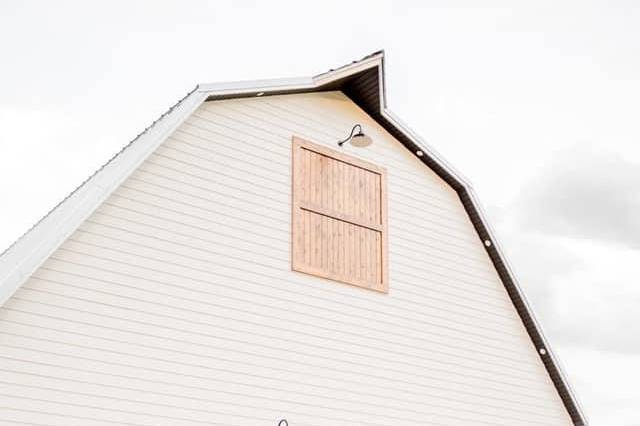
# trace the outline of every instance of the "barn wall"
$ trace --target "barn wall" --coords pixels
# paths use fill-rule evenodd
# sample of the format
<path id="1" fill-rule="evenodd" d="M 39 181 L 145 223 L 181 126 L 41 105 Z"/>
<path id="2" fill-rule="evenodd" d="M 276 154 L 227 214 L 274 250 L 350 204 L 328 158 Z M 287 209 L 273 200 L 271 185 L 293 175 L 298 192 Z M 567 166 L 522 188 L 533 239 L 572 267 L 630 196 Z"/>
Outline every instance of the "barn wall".
<path id="1" fill-rule="evenodd" d="M 342 94 L 334 92 L 206 102 L 64 244 L 0 310 L 0 424 L 94 425 L 276 425 L 278 418 L 288 418 L 290 426 L 385 425 L 567 425 L 572 424 L 455 192 L 446 185 Z M 364 150 L 345 145 L 344 151 L 388 169 L 389 291 L 388 295 L 290 271 L 291 189 L 290 160 L 292 135 L 333 147 L 359 121 L 376 142 Z"/>

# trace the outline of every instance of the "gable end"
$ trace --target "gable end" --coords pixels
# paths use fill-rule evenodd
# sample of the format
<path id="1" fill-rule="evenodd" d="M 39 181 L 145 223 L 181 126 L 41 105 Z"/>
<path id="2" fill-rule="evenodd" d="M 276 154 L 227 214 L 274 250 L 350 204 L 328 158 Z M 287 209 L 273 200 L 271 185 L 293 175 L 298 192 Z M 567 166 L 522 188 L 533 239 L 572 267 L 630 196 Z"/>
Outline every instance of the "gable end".
<path id="1" fill-rule="evenodd" d="M 508 263 L 485 218 L 471 185 L 430 147 L 396 118 L 386 107 L 384 76 L 384 53 L 380 51 L 343 67 L 309 78 L 261 81 L 199 86 L 180 101 L 56 207 L 0 256 L 0 306 L 4 303 L 20 286 L 111 193 L 204 101 L 244 97 L 340 90 L 414 154 L 420 151 L 424 154 L 418 158 L 456 191 L 501 280 L 574 424 L 581 426 L 587 424 L 583 414 L 520 288 Z"/>

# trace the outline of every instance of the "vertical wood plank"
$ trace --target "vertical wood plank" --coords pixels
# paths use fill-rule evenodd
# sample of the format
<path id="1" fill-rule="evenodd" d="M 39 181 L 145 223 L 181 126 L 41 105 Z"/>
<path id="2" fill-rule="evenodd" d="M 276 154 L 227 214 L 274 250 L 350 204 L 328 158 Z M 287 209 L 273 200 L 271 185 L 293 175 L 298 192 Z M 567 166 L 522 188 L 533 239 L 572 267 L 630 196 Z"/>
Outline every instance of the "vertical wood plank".
<path id="1" fill-rule="evenodd" d="M 380 202 L 380 208 L 381 222 L 383 229 L 381 236 L 381 249 L 380 253 L 382 277 L 380 290 L 388 293 L 389 287 L 388 264 L 388 215 L 387 211 L 388 207 L 387 200 L 387 177 L 386 170 L 381 170 L 380 175 L 380 190 L 379 194 Z"/>
<path id="2" fill-rule="evenodd" d="M 299 251 L 296 245 L 296 239 L 300 234 L 300 216 L 298 210 L 298 199 L 296 198 L 300 196 L 299 180 L 299 159 L 298 157 L 299 143 L 294 137 L 292 147 L 292 161 L 291 168 L 292 182 L 291 189 L 292 187 L 291 202 L 292 206 L 291 229 L 292 233 L 291 238 L 291 243 L 290 247 L 291 255 L 292 269 L 298 269 L 301 263 L 298 255 Z"/>
<path id="3" fill-rule="evenodd" d="M 297 158 L 303 159 L 303 170 L 297 169 L 298 173 L 304 174 L 304 180 L 305 184 L 304 189 L 304 201 L 309 201 L 311 198 L 312 181 L 311 168 L 311 153 L 307 150 L 301 149 L 303 155 Z M 304 264 L 307 265 L 311 264 L 312 257 L 311 254 L 311 229 L 310 219 L 308 214 L 303 214 L 305 219 L 302 228 L 299 232 L 304 232 Z M 299 212 L 294 212 L 294 214 L 302 214 Z"/>

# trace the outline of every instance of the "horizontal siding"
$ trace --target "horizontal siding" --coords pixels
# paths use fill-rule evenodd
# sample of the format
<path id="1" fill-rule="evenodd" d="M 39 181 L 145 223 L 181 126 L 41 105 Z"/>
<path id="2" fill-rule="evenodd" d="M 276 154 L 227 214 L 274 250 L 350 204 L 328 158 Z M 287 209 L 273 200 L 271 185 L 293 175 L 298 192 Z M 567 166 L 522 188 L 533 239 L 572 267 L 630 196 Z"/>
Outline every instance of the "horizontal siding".
<path id="1" fill-rule="evenodd" d="M 571 422 L 456 194 L 341 93 L 321 93 L 209 102 L 196 111 L 51 257 L 0 310 L 0 424 L 81 425 L 274 425 L 283 417 L 292 425 L 567 425 Z M 358 121 L 375 142 L 369 149 L 343 148 L 351 154 L 388 169 L 389 238 L 389 295 L 381 294 L 290 271 L 291 137 L 295 135 L 331 147 Z"/>

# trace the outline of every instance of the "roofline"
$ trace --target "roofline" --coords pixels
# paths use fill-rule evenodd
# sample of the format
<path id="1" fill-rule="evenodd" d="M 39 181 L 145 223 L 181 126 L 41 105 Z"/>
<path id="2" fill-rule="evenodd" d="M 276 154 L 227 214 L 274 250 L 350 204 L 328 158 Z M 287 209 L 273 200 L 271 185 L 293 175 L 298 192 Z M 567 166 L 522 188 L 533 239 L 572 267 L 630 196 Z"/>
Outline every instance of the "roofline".
<path id="1" fill-rule="evenodd" d="M 512 280 L 515 288 L 522 300 L 528 313 L 532 320 L 535 327 L 539 333 L 543 344 L 541 348 L 536 348 L 536 350 L 543 349 L 547 352 L 547 356 L 558 371 L 561 379 L 569 394 L 577 412 L 581 419 L 583 426 L 587 426 L 588 422 L 584 412 L 584 409 L 568 379 L 567 379 L 565 371 L 560 360 L 553 350 L 552 345 L 544 330 L 543 326 L 538 320 L 527 298 L 508 258 L 503 249 L 499 239 L 497 238 L 494 230 L 486 219 L 486 214 L 474 190 L 468 187 L 467 191 L 477 212 L 479 217 L 483 222 L 488 231 L 491 236 L 490 240 L 497 254 L 502 260 L 505 265 Z M 574 421 L 574 424 L 579 425 L 580 423 Z"/>
<path id="2" fill-rule="evenodd" d="M 470 182 L 438 153 L 391 112 L 386 105 L 386 90 L 384 82 L 384 52 L 380 51 L 345 66 L 311 77 L 245 81 L 199 85 L 179 101 L 103 166 L 12 245 L 0 257 L 0 307 L 4 304 L 31 275 L 111 194 L 160 145 L 204 102 L 213 97 L 243 97 L 274 94 L 314 91 L 331 82 L 378 67 L 380 110 L 381 117 L 402 134 L 424 153 L 422 160 L 428 167 L 433 168 L 432 162 L 448 176 L 448 184 L 455 183 L 457 191 L 481 239 L 491 241 L 490 246 L 485 247 L 495 266 L 537 350 L 543 348 L 546 352 L 541 358 L 568 411 L 576 425 L 588 425 L 583 410 L 568 382 L 557 358 L 552 350 L 540 324 L 537 320 L 489 223 Z M 568 399 L 563 396 L 563 386 L 567 393 Z M 552 369 L 558 372 L 556 378 Z"/>

